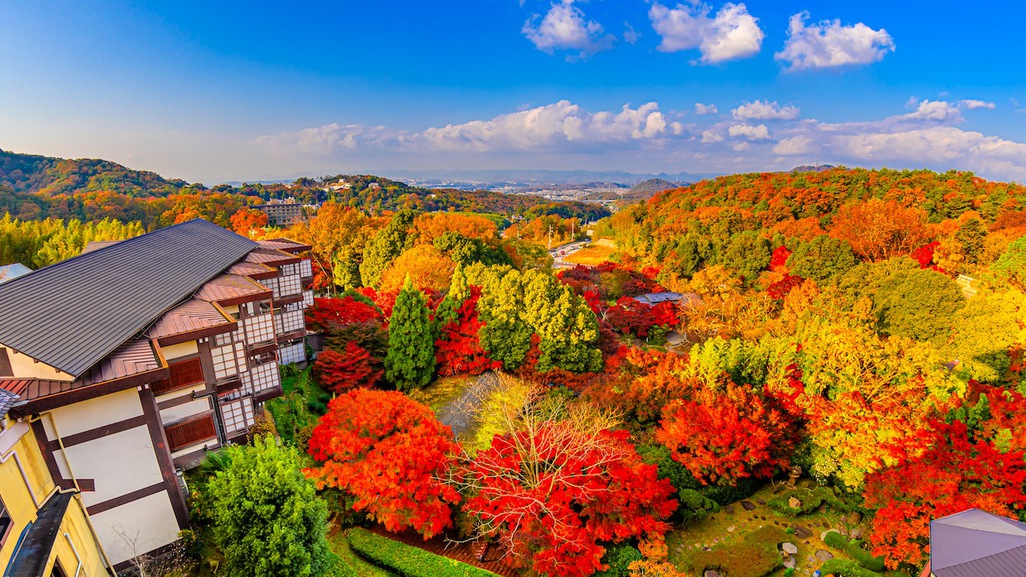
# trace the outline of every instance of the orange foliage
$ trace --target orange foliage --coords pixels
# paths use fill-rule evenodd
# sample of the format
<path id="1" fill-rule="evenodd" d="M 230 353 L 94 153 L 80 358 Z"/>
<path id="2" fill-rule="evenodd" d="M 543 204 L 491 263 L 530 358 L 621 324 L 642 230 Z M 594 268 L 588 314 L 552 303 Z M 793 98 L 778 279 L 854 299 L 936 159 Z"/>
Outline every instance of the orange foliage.
<path id="1" fill-rule="evenodd" d="M 379 292 L 386 293 L 401 289 L 408 275 L 415 287 L 423 291 L 438 292 L 448 288 L 456 265 L 452 260 L 430 245 L 417 245 L 399 256 L 383 273 L 379 286 Z"/>
<path id="2" fill-rule="evenodd" d="M 266 227 L 269 221 L 266 213 L 257 209 L 247 208 L 241 208 L 230 217 L 232 228 L 239 235 L 250 237 L 252 231 Z"/>
<path id="3" fill-rule="evenodd" d="M 437 238 L 447 232 L 456 232 L 467 238 L 475 238 L 487 241 L 497 239 L 497 227 L 494 222 L 481 216 L 452 213 L 439 212 L 437 213 L 424 213 L 417 216 L 414 221 L 413 227 L 419 243 L 431 244 Z"/>
<path id="4" fill-rule="evenodd" d="M 932 238 L 932 232 L 926 224 L 926 213 L 922 209 L 907 207 L 894 200 L 871 199 L 865 202 L 842 207 L 833 221 L 830 230 L 832 236 L 849 242 L 857 256 L 865 260 L 878 261 L 897 256 L 907 256 L 915 249 L 928 243 Z"/>

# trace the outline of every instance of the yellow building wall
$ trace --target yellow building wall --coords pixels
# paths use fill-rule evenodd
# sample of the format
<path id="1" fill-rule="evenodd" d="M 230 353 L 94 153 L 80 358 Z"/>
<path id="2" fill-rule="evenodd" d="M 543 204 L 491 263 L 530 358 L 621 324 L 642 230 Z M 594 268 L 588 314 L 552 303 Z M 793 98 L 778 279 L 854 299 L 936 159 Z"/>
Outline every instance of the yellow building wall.
<path id="1" fill-rule="evenodd" d="M 12 528 L 0 550 L 0 570 L 5 570 L 13 557 L 19 537 L 27 525 L 36 519 L 37 502 L 41 505 L 56 492 L 57 488 L 47 468 L 32 430 L 24 423 L 8 423 L 9 427 L 0 434 L 0 447 L 12 447 L 0 455 L 0 495 L 12 520 Z M 48 572 L 58 558 L 68 575 L 74 575 L 81 559 L 83 569 L 78 575 L 89 577 L 108 575 L 99 546 L 92 534 L 80 496 L 76 495 L 71 501 L 47 565 Z M 20 435 L 20 440 L 11 442 Z"/>
<path id="2" fill-rule="evenodd" d="M 35 378 L 51 380 L 68 381 L 75 380 L 72 376 L 44 363 L 37 361 L 31 357 L 20 353 L 0 343 L 0 347 L 6 348 L 11 365 L 13 374 L 17 378 Z"/>

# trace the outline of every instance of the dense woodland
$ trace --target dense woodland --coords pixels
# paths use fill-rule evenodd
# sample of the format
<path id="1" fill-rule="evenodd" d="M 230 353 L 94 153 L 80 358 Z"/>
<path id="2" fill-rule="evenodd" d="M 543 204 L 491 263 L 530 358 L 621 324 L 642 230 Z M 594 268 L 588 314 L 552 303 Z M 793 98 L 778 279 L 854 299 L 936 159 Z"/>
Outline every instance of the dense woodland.
<path id="1" fill-rule="evenodd" d="M 328 200 L 308 222 L 277 231 L 243 208 L 226 224 L 251 237 L 286 236 L 312 245 L 319 295 L 307 316 L 308 327 L 326 337 L 311 376 L 327 396 L 306 398 L 294 390 L 272 406 L 278 432 L 288 448 L 235 449 L 200 501 L 230 568 L 245 573 L 254 553 L 243 542 L 262 527 L 233 525 L 242 489 L 225 488 L 250 467 L 303 469 L 319 496 L 298 475 L 281 490 L 305 504 L 323 501 L 341 527 L 377 523 L 387 530 L 464 539 L 482 535 L 508 552 L 504 560 L 530 575 L 696 575 L 715 567 L 732 576 L 784 575 L 777 544 L 790 536 L 770 526 L 752 533 L 751 541 L 770 541 L 770 548 L 714 547 L 685 555 L 667 543 L 686 543 L 689 527 L 772 484 L 781 492 L 766 505 L 796 519 L 819 511 L 865 519 L 865 534 L 833 541 L 852 558 L 831 565 L 837 575 L 917 574 L 926 558 L 930 519 L 974 507 L 1013 517 L 1026 517 L 1026 385 L 1022 378 L 1026 286 L 1026 188 L 955 172 L 837 169 L 822 172 L 733 175 L 661 193 L 600 222 L 596 232 L 615 241 L 614 262 L 554 272 L 542 242 L 577 214 L 530 214 L 514 228 L 499 215 L 427 211 L 410 202 L 393 212 Z M 440 379 L 481 374 L 497 370 L 499 386 L 468 407 L 475 426 L 456 432 L 439 422 L 427 399 Z M 313 503 L 295 532 L 304 575 L 329 574 L 322 541 L 324 508 Z M 136 234 L 109 222 L 75 226 L 79 238 Z M 649 306 L 630 297 L 668 290 L 686 293 L 683 301 Z M 0 222 L 7 236 L 48 234 L 9 219 Z M 805 478 L 798 488 L 783 488 L 791 472 Z M 64 254 L 42 245 L 33 254 Z"/>

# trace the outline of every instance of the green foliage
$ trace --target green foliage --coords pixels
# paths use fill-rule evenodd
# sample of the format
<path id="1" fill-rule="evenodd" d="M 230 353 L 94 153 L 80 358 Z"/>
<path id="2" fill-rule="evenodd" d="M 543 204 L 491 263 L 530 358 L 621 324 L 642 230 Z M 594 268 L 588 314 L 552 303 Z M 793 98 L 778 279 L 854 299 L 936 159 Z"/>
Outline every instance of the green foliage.
<path id="1" fill-rule="evenodd" d="M 762 237 L 755 231 L 745 231 L 733 236 L 723 249 L 718 260 L 719 264 L 734 270 L 750 284 L 756 280 L 759 275 L 770 263 L 772 251 L 768 240 Z"/>
<path id="2" fill-rule="evenodd" d="M 694 554 L 687 569 L 701 575 L 705 570 L 715 569 L 732 577 L 763 577 L 782 567 L 783 563 L 778 547 L 780 543 L 787 541 L 789 537 L 780 527 L 769 526 L 759 528 L 744 536 L 740 543 L 714 545 L 710 551 L 699 551 Z"/>
<path id="3" fill-rule="evenodd" d="M 373 287 L 378 285 L 382 274 L 392 261 L 412 246 L 413 239 L 409 234 L 415 215 L 413 211 L 405 209 L 394 214 L 388 225 L 376 233 L 367 244 L 364 250 L 363 262 L 359 266 L 360 273 L 363 286 Z"/>
<path id="4" fill-rule="evenodd" d="M 801 243 L 796 247 L 788 259 L 787 264 L 790 274 L 814 280 L 821 282 L 842 274 L 853 268 L 858 264 L 850 244 L 845 241 L 826 235 L 821 235 L 809 241 Z"/>
<path id="5" fill-rule="evenodd" d="M 679 506 L 676 514 L 680 516 L 685 522 L 691 520 L 700 519 L 708 515 L 719 511 L 719 505 L 714 501 L 702 495 L 699 491 L 692 489 L 680 489 L 678 496 Z"/>
<path id="6" fill-rule="evenodd" d="M 827 533 L 824 539 L 824 543 L 829 546 L 844 552 L 851 557 L 863 568 L 877 572 L 882 572 L 885 568 L 884 559 L 880 557 L 875 557 L 863 548 L 858 542 L 850 541 L 838 532 L 831 531 Z"/>
<path id="7" fill-rule="evenodd" d="M 272 437 L 257 437 L 250 447 L 231 446 L 223 450 L 229 454 L 231 464 L 209 481 L 208 490 L 211 495 L 211 516 L 217 541 L 226 558 L 226 567 L 228 576 L 276 577 L 280 575 L 319 577 L 325 573 L 330 563 L 326 537 L 327 506 L 316 494 L 313 484 L 300 470 L 300 458 L 296 449 L 279 447 Z"/>
<path id="8" fill-rule="evenodd" d="M 290 446 L 305 448 L 310 432 L 320 416 L 324 414 L 330 394 L 314 382 L 310 375 L 312 365 L 294 376 L 286 376 L 282 378 L 283 396 L 267 401 L 266 406 L 273 417 L 277 431 L 284 443 Z"/>
<path id="9" fill-rule="evenodd" d="M 829 487 L 823 486 L 814 489 L 798 488 L 784 492 L 777 497 L 768 501 L 767 505 L 778 512 L 790 516 L 795 517 L 807 514 L 815 510 L 821 505 L 825 504 L 838 510 L 843 510 L 847 507 L 838 499 Z M 789 500 L 792 496 L 801 501 L 801 506 L 797 508 L 790 507 Z"/>
<path id="10" fill-rule="evenodd" d="M 601 561 L 608 569 L 594 573 L 594 577 L 630 577 L 631 573 L 629 566 L 632 562 L 643 560 L 643 556 L 637 548 L 627 543 L 619 543 L 607 547 Z"/>
<path id="11" fill-rule="evenodd" d="M 397 297 L 389 323 L 388 350 L 385 360 L 385 372 L 387 380 L 395 385 L 399 390 L 406 391 L 422 388 L 429 383 L 433 375 L 435 366 L 434 343 L 434 331 L 425 297 L 408 280 Z"/>
<path id="12" fill-rule="evenodd" d="M 71 220 L 66 223 L 58 219 L 48 219 L 40 221 L 23 221 L 14 219 L 8 214 L 0 218 L 0 266 L 18 262 L 33 268 L 43 267 L 80 254 L 89 242 L 96 241 L 122 240 L 142 235 L 145 231 L 139 222 L 125 223 L 110 219 L 106 219 L 96 222 L 84 223 L 78 220 Z"/>
<path id="13" fill-rule="evenodd" d="M 496 575 L 491 572 L 388 539 L 363 529 L 356 528 L 351 530 L 348 536 L 350 546 L 368 560 L 395 571 L 400 575 L 406 577 L 483 577 Z"/>
<path id="14" fill-rule="evenodd" d="M 752 496 L 762 487 L 763 483 L 758 479 L 751 477 L 745 477 L 737 480 L 736 485 L 714 485 L 704 486 L 699 490 L 703 495 L 721 505 L 726 505 Z"/>
<path id="15" fill-rule="evenodd" d="M 1017 286 L 1022 289 L 1026 287 L 1026 236 L 1023 236 L 1009 244 L 1005 250 L 991 267 L 991 270 L 1001 278 Z"/>
<path id="16" fill-rule="evenodd" d="M 832 574 L 838 577 L 882 577 L 882 573 L 877 572 L 863 567 L 854 561 L 843 559 L 835 558 L 827 561 L 822 564 L 819 569 L 823 575 L 828 575 Z"/>
<path id="17" fill-rule="evenodd" d="M 722 380 L 722 375 L 727 374 L 733 383 L 761 387 L 765 384 L 768 375 L 770 359 L 774 357 L 773 352 L 763 342 L 750 342 L 739 339 L 725 339 L 721 337 L 715 337 L 693 347 L 689 355 L 689 373 L 712 385 Z"/>
<path id="18" fill-rule="evenodd" d="M 513 265 L 512 261 L 506 252 L 479 239 L 468 238 L 455 231 L 449 231 L 436 238 L 433 243 L 434 247 L 454 261 L 458 265 L 465 265 L 478 262 L 488 265 Z"/>

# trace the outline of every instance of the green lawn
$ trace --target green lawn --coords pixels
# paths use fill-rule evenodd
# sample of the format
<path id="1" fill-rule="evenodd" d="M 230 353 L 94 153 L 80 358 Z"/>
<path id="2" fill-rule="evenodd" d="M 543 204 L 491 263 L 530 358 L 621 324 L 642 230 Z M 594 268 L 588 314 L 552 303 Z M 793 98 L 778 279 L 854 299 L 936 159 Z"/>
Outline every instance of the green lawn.
<path id="1" fill-rule="evenodd" d="M 373 564 L 365 560 L 352 550 L 348 541 L 348 530 L 344 530 L 329 535 L 328 540 L 330 549 L 337 557 L 335 577 L 392 577 L 397 574 Z"/>

